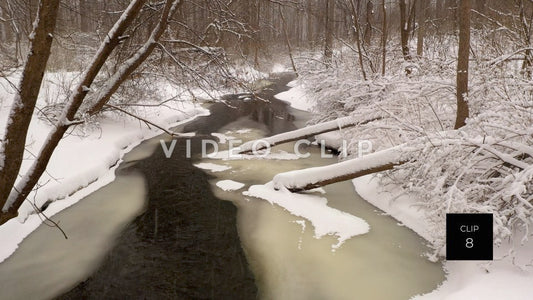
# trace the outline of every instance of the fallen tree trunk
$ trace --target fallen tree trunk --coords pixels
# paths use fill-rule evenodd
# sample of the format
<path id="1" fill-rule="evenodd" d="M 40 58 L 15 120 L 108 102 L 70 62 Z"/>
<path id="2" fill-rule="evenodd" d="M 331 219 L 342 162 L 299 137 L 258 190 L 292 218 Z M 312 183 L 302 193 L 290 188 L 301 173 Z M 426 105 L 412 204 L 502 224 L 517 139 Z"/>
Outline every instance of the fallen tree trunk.
<path id="1" fill-rule="evenodd" d="M 353 117 L 349 116 L 326 122 L 317 124 L 292 131 L 283 133 L 276 135 L 247 142 L 240 146 L 240 150 L 239 154 L 246 154 L 281 144 L 307 138 L 324 133 L 361 125 L 380 119 L 382 117 L 373 117 L 363 121 L 356 121 Z"/>
<path id="2" fill-rule="evenodd" d="M 440 147 L 444 145 L 454 145 L 466 147 L 470 147 L 474 149 L 481 149 L 486 153 L 490 154 L 492 157 L 519 169 L 524 170 L 528 169 L 529 165 L 517 159 L 510 155 L 497 150 L 494 146 L 499 146 L 516 150 L 519 154 L 532 155 L 531 149 L 506 141 L 497 141 L 490 137 L 477 137 L 473 139 L 465 139 L 455 131 L 441 132 L 431 137 L 430 136 L 422 137 L 406 143 L 357 158 L 325 166 L 296 170 L 278 174 L 273 179 L 273 183 L 274 189 L 278 190 L 284 188 L 292 192 L 298 192 L 308 190 L 338 182 L 344 181 L 379 172 L 392 169 L 409 161 L 418 159 L 418 153 L 424 151 L 428 148 Z"/>
<path id="3" fill-rule="evenodd" d="M 362 176 L 392 169 L 395 166 L 400 165 L 410 160 L 412 156 L 421 147 L 410 147 L 403 144 L 401 145 L 353 159 L 330 165 L 286 172 L 278 174 L 273 178 L 274 189 L 278 190 L 285 188 L 292 192 L 298 192 L 311 189 L 316 188 L 334 183 L 352 179 Z"/>

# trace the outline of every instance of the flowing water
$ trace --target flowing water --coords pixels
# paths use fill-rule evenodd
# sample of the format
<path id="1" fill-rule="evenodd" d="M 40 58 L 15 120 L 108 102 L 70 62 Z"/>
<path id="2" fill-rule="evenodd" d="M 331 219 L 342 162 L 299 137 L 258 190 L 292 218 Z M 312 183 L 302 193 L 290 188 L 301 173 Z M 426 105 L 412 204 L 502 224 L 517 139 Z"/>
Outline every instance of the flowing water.
<path id="1" fill-rule="evenodd" d="M 444 279 L 441 265 L 428 262 L 422 255 L 427 250 L 422 239 L 357 196 L 350 182 L 338 183 L 325 188 L 328 205 L 365 219 L 371 226 L 370 233 L 347 240 L 335 253 L 330 247 L 338 241 L 333 237 L 314 238 L 311 224 L 266 201 L 242 196 L 242 190 L 226 193 L 214 185 L 221 179 L 230 179 L 250 185 L 267 183 L 277 172 L 333 163 L 336 159 L 319 159 L 319 148 L 307 148 L 313 155 L 306 159 L 277 161 L 265 160 L 222 161 L 202 160 L 199 156 L 201 138 L 213 138 L 209 133 L 218 132 L 246 140 L 290 130 L 305 123 L 307 114 L 289 108 L 280 101 L 265 102 L 261 100 L 244 101 L 236 95 L 226 98 L 226 104 L 213 104 L 210 117 L 203 117 L 177 129 L 186 132 L 196 132 L 196 137 L 179 139 L 171 158 L 167 160 L 159 144 L 160 136 L 145 142 L 127 155 L 117 171 L 117 180 L 55 216 L 69 236 L 69 240 L 61 240 L 61 236 L 51 228 L 42 225 L 22 243 L 16 253 L 0 265 L 0 299 L 45 299 L 57 297 L 65 299 L 91 298 L 198 299 L 254 299 L 258 296 L 263 299 L 407 299 L 414 295 L 432 290 Z M 272 100 L 274 94 L 283 90 L 291 75 L 281 75 L 272 87 L 261 94 L 261 98 Z M 193 167 L 200 161 L 229 165 L 232 169 L 222 172 L 212 173 Z M 192 159 L 185 157 L 188 138 L 192 146 Z M 292 153 L 292 144 L 278 147 Z"/>
<path id="2" fill-rule="evenodd" d="M 242 191 L 254 184 L 263 184 L 280 172 L 333 163 L 337 158 L 329 159 L 321 158 L 321 150 L 317 147 L 311 147 L 306 150 L 312 154 L 309 158 L 282 161 L 256 160 L 252 162 L 239 160 L 220 161 L 207 159 L 203 161 L 233 167 L 227 171 L 214 173 L 218 177 L 210 182 L 217 197 L 235 202 L 239 209 L 238 214 L 239 233 L 257 282 L 261 299 L 408 299 L 415 295 L 431 291 L 439 285 L 444 278 L 441 265 L 430 262 L 422 255 L 430 249 L 424 246 L 424 240 L 410 230 L 397 224 L 398 222 L 383 213 L 357 195 L 351 182 L 337 183 L 324 188 L 326 197 L 330 206 L 362 218 L 369 223 L 371 228 L 369 233 L 354 237 L 344 243 L 340 248 L 333 252 L 331 247 L 338 242 L 335 237 L 329 236 L 319 239 L 315 238 L 312 224 L 304 219 L 294 216 L 281 207 L 256 198 L 243 196 Z M 244 134 L 237 134 L 235 130 L 244 128 L 240 121 L 223 128 L 228 134 L 240 139 L 247 140 L 259 137 L 264 133 L 255 129 Z M 241 190 L 232 192 L 224 191 L 216 186 L 216 182 L 228 179 L 247 184 Z M 293 143 L 273 148 L 293 153 Z"/>

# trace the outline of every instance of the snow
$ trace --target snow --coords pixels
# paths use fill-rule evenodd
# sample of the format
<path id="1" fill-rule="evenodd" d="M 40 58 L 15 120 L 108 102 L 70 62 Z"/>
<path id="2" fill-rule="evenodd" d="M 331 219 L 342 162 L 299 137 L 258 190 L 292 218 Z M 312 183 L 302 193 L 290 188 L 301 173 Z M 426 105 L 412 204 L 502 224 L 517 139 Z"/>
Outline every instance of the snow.
<path id="1" fill-rule="evenodd" d="M 311 111 L 312 107 L 314 106 L 314 102 L 306 97 L 305 91 L 306 89 L 302 85 L 298 85 L 293 81 L 288 84 L 288 86 L 294 86 L 287 91 L 274 95 L 277 99 L 288 102 L 292 107 L 297 109 L 307 111 Z"/>
<path id="2" fill-rule="evenodd" d="M 289 69 L 283 65 L 278 63 L 277 63 L 273 65 L 271 71 L 272 73 L 276 73 L 285 72 L 289 71 Z"/>
<path id="3" fill-rule="evenodd" d="M 246 184 L 231 180 L 221 180 L 216 183 L 217 187 L 225 191 L 233 191 L 238 190 L 245 186 L 245 185 Z"/>
<path id="4" fill-rule="evenodd" d="M 533 239 L 521 246 L 517 240 L 511 253 L 511 243 L 505 243 L 494 249 L 494 261 L 490 262 L 468 261 L 444 261 L 444 268 L 447 274 L 446 279 L 440 287 L 429 293 L 411 298 L 417 300 L 452 300 L 475 299 L 485 300 L 490 299 L 512 299 L 523 300 L 530 299 L 533 294 L 533 270 L 531 254 L 533 250 Z M 430 228 L 424 210 L 416 204 L 421 202 L 411 195 L 401 194 L 401 189 L 388 186 L 386 188 L 380 185 L 379 178 L 372 175 L 368 175 L 352 180 L 358 194 L 367 201 L 389 214 L 393 217 L 428 241 L 432 241 L 432 234 L 426 229 Z"/>
<path id="5" fill-rule="evenodd" d="M 53 201 L 44 212 L 49 217 L 75 203 L 96 190 L 114 180 L 114 172 L 124 154 L 128 152 L 143 140 L 159 135 L 161 131 L 154 128 L 150 129 L 130 117 L 120 117 L 118 121 L 116 114 L 107 114 L 93 127 L 81 125 L 71 134 L 63 138 L 52 156 L 46 172 L 39 180 L 40 188 L 29 195 L 28 199 L 39 208 L 49 200 Z M 19 209 L 19 219 L 11 219 L 0 227 L 0 263 L 17 249 L 19 243 L 42 223 L 40 216 L 36 215 L 30 201 L 26 201 Z M 137 113 L 148 119 L 156 120 L 166 128 L 173 127 L 190 120 L 200 115 L 208 115 L 209 111 L 196 104 L 189 98 L 182 101 L 168 102 L 166 106 L 144 107 Z M 37 153 L 51 129 L 48 122 L 35 117 L 30 124 L 25 157 L 20 173 L 25 173 L 33 162 L 34 157 L 30 153 Z M 0 106 L 0 135 L 3 136 L 14 93 L 13 88 L 0 78 Z M 47 94 L 56 95 L 61 93 L 57 80 L 61 75 L 47 73 L 43 82 L 43 90 L 48 90 Z M 49 103 L 50 97 L 43 96 L 38 99 L 37 106 L 41 107 Z M 19 74 L 8 79 L 17 83 Z M 63 73 L 65 77 L 76 75 Z"/>
<path id="6" fill-rule="evenodd" d="M 369 232 L 370 228 L 369 224 L 362 219 L 347 213 L 328 206 L 326 198 L 320 196 L 309 194 L 295 194 L 285 189 L 275 190 L 272 181 L 264 185 L 255 185 L 250 187 L 247 191 L 243 192 L 244 195 L 263 199 L 272 204 L 279 205 L 294 215 L 300 217 L 307 219 L 314 226 L 315 238 L 319 239 L 324 236 L 331 235 L 336 237 L 338 242 L 332 246 L 332 251 L 336 250 L 347 240 L 354 236 L 360 235 Z"/>
<path id="7" fill-rule="evenodd" d="M 264 138 L 257 140 L 247 142 L 240 146 L 242 152 L 251 151 L 255 149 L 259 150 L 261 146 L 268 145 L 273 146 L 282 142 L 287 141 L 292 141 L 309 137 L 313 136 L 320 133 L 331 131 L 343 128 L 355 124 L 355 123 L 352 117 L 348 116 L 349 117 L 344 117 L 334 120 L 314 125 L 308 126 L 303 128 L 288 132 L 279 134 L 269 137 Z"/>
<path id="8" fill-rule="evenodd" d="M 392 192 L 384 191 L 380 188 L 379 180 L 372 175 L 366 175 L 352 180 L 357 193 L 368 202 L 385 212 L 389 214 L 406 226 L 428 241 L 432 241 L 432 237 L 428 229 L 429 225 L 424 217 L 424 213 L 420 208 L 416 206 L 417 202 L 415 199 L 406 195 L 397 195 Z"/>
<path id="9" fill-rule="evenodd" d="M 197 163 L 199 164 L 194 164 L 194 166 L 201 169 L 208 170 L 212 172 L 218 172 L 225 171 L 231 169 L 231 167 L 218 164 L 210 163 Z"/>
<path id="10" fill-rule="evenodd" d="M 400 161 L 404 152 L 408 152 L 406 146 L 400 145 L 395 147 L 370 154 L 357 158 L 348 160 L 335 164 L 298 170 L 277 174 L 273 180 L 275 189 L 288 188 L 286 189 L 302 188 L 309 184 L 314 184 L 319 182 L 344 176 L 348 174 L 362 172 L 382 165 L 386 163 L 396 163 Z"/>

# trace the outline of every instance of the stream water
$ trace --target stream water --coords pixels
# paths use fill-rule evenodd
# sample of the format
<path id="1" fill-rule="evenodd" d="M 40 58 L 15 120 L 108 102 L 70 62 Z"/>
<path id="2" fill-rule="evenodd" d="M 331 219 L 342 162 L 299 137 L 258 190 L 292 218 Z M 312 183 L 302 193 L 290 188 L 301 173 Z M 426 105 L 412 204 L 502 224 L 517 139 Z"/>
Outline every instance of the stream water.
<path id="1" fill-rule="evenodd" d="M 273 85 L 258 95 L 271 103 L 256 99 L 245 101 L 238 95 L 227 96 L 226 103 L 212 104 L 210 116 L 200 118 L 177 129 L 186 132 L 196 132 L 196 137 L 179 138 L 171 158 L 166 158 L 159 143 L 162 136 L 146 141 L 125 156 L 124 161 L 117 170 L 117 180 L 55 216 L 70 237 L 66 241 L 53 229 L 41 226 L 22 242 L 15 254 L 0 264 L 0 299 L 7 299 L 108 299 L 254 299 L 258 297 L 262 299 L 403 299 L 432 290 L 443 280 L 444 275 L 440 264 L 431 263 L 422 256 L 427 249 L 422 239 L 360 198 L 349 181 L 325 187 L 328 205 L 365 219 L 371 226 L 370 233 L 350 239 L 334 253 L 330 246 L 338 241 L 333 237 L 313 238 L 313 225 L 263 200 L 243 196 L 242 191 L 224 192 L 215 183 L 226 178 L 250 185 L 267 183 L 277 172 L 333 163 L 336 159 L 319 159 L 319 149 L 310 147 L 311 157 L 306 159 L 278 161 L 264 160 L 214 161 L 200 158 L 201 139 L 212 138 L 211 132 L 218 132 L 246 140 L 291 130 L 305 123 L 307 115 L 273 99 L 273 95 L 285 89 L 285 84 L 292 78 L 292 74 L 280 74 Z M 232 168 L 223 172 L 211 173 L 193 166 L 200 161 L 226 165 Z M 186 158 L 186 141 L 190 139 L 192 158 Z M 292 144 L 279 147 L 292 152 Z"/>

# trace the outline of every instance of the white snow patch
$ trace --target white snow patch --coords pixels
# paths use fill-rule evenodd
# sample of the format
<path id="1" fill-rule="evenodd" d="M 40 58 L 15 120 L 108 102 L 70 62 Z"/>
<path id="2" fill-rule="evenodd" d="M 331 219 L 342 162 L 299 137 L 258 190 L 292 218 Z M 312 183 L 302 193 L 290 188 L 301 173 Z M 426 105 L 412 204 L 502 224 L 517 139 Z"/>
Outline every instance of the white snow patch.
<path id="1" fill-rule="evenodd" d="M 246 129 L 241 129 L 236 131 L 237 134 L 244 134 L 248 133 L 252 131 L 253 130 L 248 128 Z"/>
<path id="2" fill-rule="evenodd" d="M 293 88 L 291 87 L 296 87 L 298 84 L 298 79 L 291 81 L 288 83 L 287 82 L 287 86 Z"/>
<path id="3" fill-rule="evenodd" d="M 416 206 L 417 200 L 406 195 L 398 196 L 402 191 L 393 192 L 383 191 L 379 184 L 379 180 L 372 175 L 366 175 L 353 180 L 353 183 L 357 193 L 364 199 L 381 210 L 389 214 L 404 225 L 408 227 L 422 237 L 428 241 L 434 240 L 430 232 L 426 229 L 431 228 L 426 221 L 423 210 Z"/>
<path id="4" fill-rule="evenodd" d="M 201 169 L 208 170 L 212 172 L 218 172 L 225 171 L 231 169 L 231 168 L 232 167 L 223 165 L 211 163 L 197 163 L 199 164 L 194 164 L 194 166 Z"/>
<path id="5" fill-rule="evenodd" d="M 246 184 L 231 180 L 221 180 L 216 183 L 217 187 L 218 187 L 225 191 L 231 191 L 238 190 L 245 186 L 245 185 Z"/>
<path id="6" fill-rule="evenodd" d="M 302 85 L 298 85 L 293 87 L 287 91 L 274 95 L 277 99 L 288 102 L 291 106 L 297 109 L 306 111 L 310 111 L 315 104 L 309 99 L 308 99 L 305 93 L 305 89 Z"/>
<path id="7" fill-rule="evenodd" d="M 274 64 L 271 70 L 271 73 L 276 73 L 285 72 L 289 71 L 289 69 L 283 65 L 278 63 Z"/>
<path id="8" fill-rule="evenodd" d="M 420 300 L 455 300 L 472 299 L 487 300 L 506 299 L 521 300 L 532 299 L 533 293 L 533 268 L 531 254 L 533 250 L 533 238 L 522 245 L 517 240 L 512 251 L 511 244 L 505 243 L 494 249 L 494 261 L 490 262 L 468 261 L 444 261 L 444 268 L 447 274 L 446 279 L 438 288 L 426 294 L 416 296 L 411 299 Z M 379 180 L 371 175 L 352 180 L 358 194 L 367 201 L 389 214 L 430 242 L 432 237 L 423 209 L 417 208 L 416 204 L 419 200 L 407 195 L 398 196 L 401 190 L 393 191 L 389 186 L 387 191 L 379 184 Z"/>
<path id="9" fill-rule="evenodd" d="M 284 208 L 295 216 L 302 217 L 310 221 L 315 230 L 314 236 L 318 239 L 329 234 L 337 237 L 338 243 L 332 246 L 332 252 L 336 250 L 347 240 L 354 236 L 364 234 L 368 232 L 370 228 L 369 224 L 362 219 L 347 213 L 328 206 L 326 198 L 314 195 L 292 193 L 285 189 L 278 190 L 274 190 L 272 182 L 270 182 L 265 185 L 255 185 L 250 187 L 247 191 L 243 192 L 244 195 L 264 199 L 272 204 L 276 204 Z"/>

